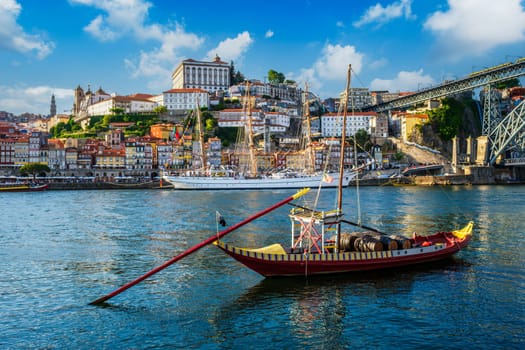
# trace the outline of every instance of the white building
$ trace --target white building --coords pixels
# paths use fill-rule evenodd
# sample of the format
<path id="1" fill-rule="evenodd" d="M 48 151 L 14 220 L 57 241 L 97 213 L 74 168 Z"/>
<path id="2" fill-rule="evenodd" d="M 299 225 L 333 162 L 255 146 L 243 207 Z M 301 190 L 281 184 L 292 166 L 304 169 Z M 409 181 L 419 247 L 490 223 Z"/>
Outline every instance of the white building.
<path id="1" fill-rule="evenodd" d="M 154 97 L 154 99 L 158 104 L 166 107 L 169 112 L 173 111 L 188 110 L 195 109 L 196 106 L 209 108 L 210 102 L 209 94 L 206 90 L 194 88 L 183 88 L 179 89 L 173 89 L 165 91 L 161 94 Z"/>
<path id="2" fill-rule="evenodd" d="M 87 116 L 94 116 L 113 114 L 113 109 L 118 108 L 122 109 L 124 113 L 130 114 L 135 113 L 147 113 L 152 112 L 157 105 L 157 103 L 151 100 L 152 95 L 140 94 L 135 95 L 125 96 L 114 96 L 108 99 L 98 102 L 87 107 Z"/>
<path id="3" fill-rule="evenodd" d="M 369 134 L 371 134 L 371 127 L 372 123 L 371 120 L 376 117 L 377 113 L 373 112 L 357 112 L 353 114 L 347 114 L 346 127 L 346 136 L 352 136 L 359 130 L 365 130 Z M 342 133 L 343 115 L 338 113 L 328 113 L 321 116 L 321 135 L 324 137 L 340 137 Z"/>
<path id="4" fill-rule="evenodd" d="M 251 120 L 252 132 L 257 133 L 264 132 L 265 126 L 269 126 L 269 131 L 273 133 L 281 133 L 286 131 L 290 124 L 290 117 L 284 114 L 271 112 L 267 113 L 264 113 L 260 110 L 251 110 Z M 225 109 L 220 112 L 218 122 L 218 127 L 248 127 L 247 122 L 248 122 L 246 109 Z M 268 123 L 264 121 L 268 119 Z"/>
<path id="5" fill-rule="evenodd" d="M 202 89 L 212 93 L 219 91 L 226 91 L 230 85 L 230 66 L 228 63 L 221 61 L 217 55 L 213 62 L 198 61 L 191 59 L 189 59 L 182 61 L 172 74 L 172 89 L 185 89 L 189 88 L 194 89 Z"/>

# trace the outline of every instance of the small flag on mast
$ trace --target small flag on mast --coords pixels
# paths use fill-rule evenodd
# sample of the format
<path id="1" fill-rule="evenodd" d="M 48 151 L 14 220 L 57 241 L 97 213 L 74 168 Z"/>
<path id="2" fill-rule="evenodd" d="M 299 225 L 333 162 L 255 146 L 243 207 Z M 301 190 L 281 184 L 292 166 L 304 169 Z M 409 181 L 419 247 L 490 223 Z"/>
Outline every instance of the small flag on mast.
<path id="1" fill-rule="evenodd" d="M 217 211 L 216 212 L 216 220 L 218 224 L 224 227 L 227 225 L 225 220 L 223 216 Z"/>
<path id="2" fill-rule="evenodd" d="M 324 173 L 323 176 L 323 182 L 328 183 L 332 183 L 334 179 L 333 178 L 333 177 L 326 173 Z"/>

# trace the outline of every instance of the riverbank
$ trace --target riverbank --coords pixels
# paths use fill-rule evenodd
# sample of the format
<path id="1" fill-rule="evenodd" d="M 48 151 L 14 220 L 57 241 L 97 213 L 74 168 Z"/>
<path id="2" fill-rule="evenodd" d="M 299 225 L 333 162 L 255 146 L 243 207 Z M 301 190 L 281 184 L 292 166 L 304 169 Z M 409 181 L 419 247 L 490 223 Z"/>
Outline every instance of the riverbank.
<path id="1" fill-rule="evenodd" d="M 128 183 L 106 182 L 102 181 L 94 182 L 88 181 L 90 182 L 50 182 L 49 185 L 48 190 L 109 190 L 107 189 L 116 190 L 123 189 L 127 190 L 134 189 L 171 189 L 174 187 L 170 184 L 158 180 L 156 181 L 144 182 Z"/>

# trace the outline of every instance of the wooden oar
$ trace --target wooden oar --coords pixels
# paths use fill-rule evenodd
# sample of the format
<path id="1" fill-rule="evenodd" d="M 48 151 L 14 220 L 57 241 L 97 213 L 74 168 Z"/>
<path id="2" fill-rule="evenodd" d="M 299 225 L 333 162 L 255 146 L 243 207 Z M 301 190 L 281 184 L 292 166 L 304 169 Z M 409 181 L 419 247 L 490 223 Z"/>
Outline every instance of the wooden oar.
<path id="1" fill-rule="evenodd" d="M 210 244 L 229 233 L 264 215 L 304 195 L 311 189 L 306 188 L 293 195 L 261 211 L 234 225 L 214 235 L 167 261 L 161 265 L 151 270 L 145 274 L 130 282 L 124 285 L 112 292 L 91 302 L 90 305 L 95 305 L 100 304 L 128 289 L 169 266 L 179 260 L 193 253 L 206 245 Z"/>
<path id="2" fill-rule="evenodd" d="M 342 222 L 347 223 L 354 226 L 359 227 L 372 231 L 376 232 L 383 235 L 387 235 L 387 233 L 383 232 L 371 227 L 364 225 L 352 222 L 347 220 L 341 219 L 339 220 Z M 302 206 L 298 205 L 294 203 L 287 203 L 290 205 L 301 209 L 310 211 L 314 211 L 315 210 Z"/>

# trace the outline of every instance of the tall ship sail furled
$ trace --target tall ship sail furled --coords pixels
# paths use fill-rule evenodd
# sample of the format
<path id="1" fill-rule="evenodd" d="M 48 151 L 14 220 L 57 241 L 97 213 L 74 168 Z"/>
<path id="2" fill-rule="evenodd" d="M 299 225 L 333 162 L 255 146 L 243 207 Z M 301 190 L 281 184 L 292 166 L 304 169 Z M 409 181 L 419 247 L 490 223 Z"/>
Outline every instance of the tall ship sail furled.
<path id="1" fill-rule="evenodd" d="M 303 132 L 306 134 L 304 147 L 294 155 L 301 157 L 304 162 L 303 169 L 290 169 L 283 167 L 279 169 L 261 170 L 257 160 L 263 157 L 272 157 L 266 150 L 258 151 L 255 146 L 253 125 L 254 119 L 251 112 L 250 91 L 249 84 L 247 84 L 245 100 L 242 116 L 244 126 L 242 134 L 237 143 L 237 147 L 235 151 L 236 166 L 210 166 L 206 161 L 205 150 L 200 117 L 200 111 L 197 107 L 197 138 L 198 142 L 194 143 L 201 155 L 197 160 L 198 168 L 184 171 L 173 174 L 167 172 L 163 173 L 163 179 L 172 184 L 175 189 L 184 190 L 217 190 L 240 189 L 297 189 L 309 187 L 336 188 L 340 179 L 346 187 L 357 175 L 360 169 L 346 170 L 342 173 L 338 172 L 331 172 L 327 166 L 322 166 L 330 161 L 325 159 L 330 157 L 332 147 L 337 148 L 340 140 L 332 140 L 329 146 L 313 143 L 310 137 L 310 120 L 308 104 L 308 97 L 306 98 L 305 117 L 304 121 L 308 125 Z M 316 170 L 315 155 L 320 154 L 320 161 Z M 278 159 L 282 154 L 277 154 Z"/>

